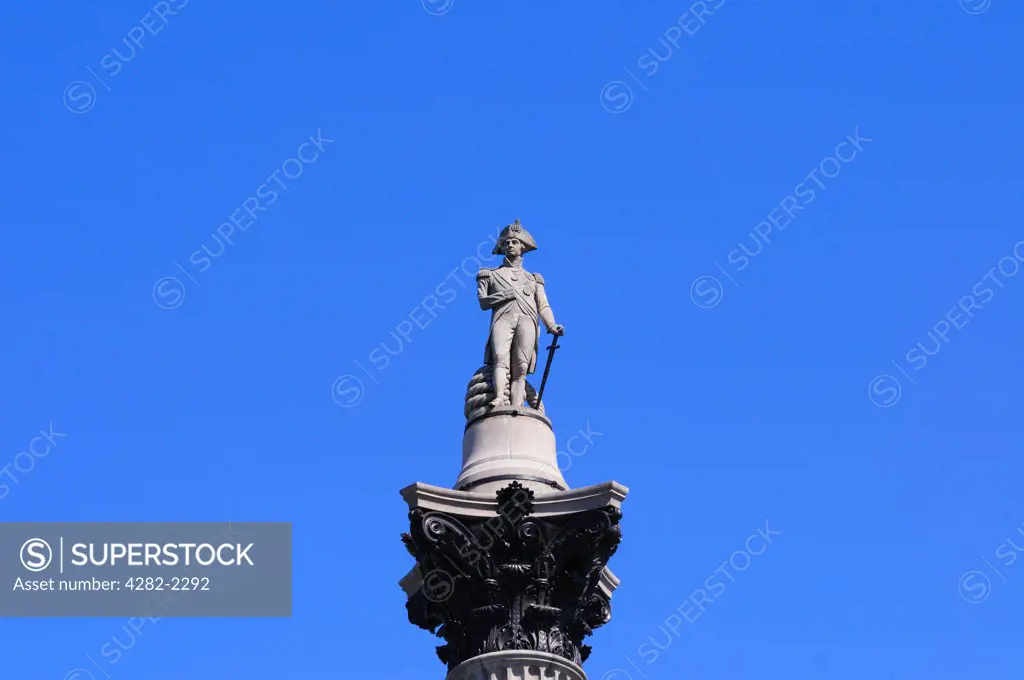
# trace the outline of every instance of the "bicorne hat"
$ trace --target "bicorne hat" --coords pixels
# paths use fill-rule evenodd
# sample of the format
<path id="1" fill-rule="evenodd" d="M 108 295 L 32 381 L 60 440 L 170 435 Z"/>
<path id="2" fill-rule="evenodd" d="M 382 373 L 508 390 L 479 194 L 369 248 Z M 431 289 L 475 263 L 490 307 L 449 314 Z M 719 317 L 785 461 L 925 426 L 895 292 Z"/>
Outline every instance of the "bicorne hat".
<path id="1" fill-rule="evenodd" d="M 504 242 L 510 238 L 517 238 L 523 245 L 523 253 L 538 249 L 534 239 L 522 226 L 519 219 L 517 217 L 515 222 L 505 227 L 500 234 L 492 254 L 504 254 Z"/>

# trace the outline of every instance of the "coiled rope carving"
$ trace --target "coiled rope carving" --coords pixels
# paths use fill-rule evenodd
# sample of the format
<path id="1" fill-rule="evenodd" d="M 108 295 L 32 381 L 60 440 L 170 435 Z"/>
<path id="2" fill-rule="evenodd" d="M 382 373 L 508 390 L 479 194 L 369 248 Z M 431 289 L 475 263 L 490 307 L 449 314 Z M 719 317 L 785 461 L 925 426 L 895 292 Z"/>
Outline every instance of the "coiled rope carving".
<path id="1" fill-rule="evenodd" d="M 468 383 L 464 410 L 467 420 L 471 420 L 487 412 L 490 403 L 495 397 L 493 381 L 493 366 L 484 366 L 477 370 Z M 536 391 L 530 383 L 526 380 L 526 400 L 530 407 L 544 413 L 543 404 L 538 404 Z M 505 398 L 510 398 L 510 386 L 506 385 Z"/>

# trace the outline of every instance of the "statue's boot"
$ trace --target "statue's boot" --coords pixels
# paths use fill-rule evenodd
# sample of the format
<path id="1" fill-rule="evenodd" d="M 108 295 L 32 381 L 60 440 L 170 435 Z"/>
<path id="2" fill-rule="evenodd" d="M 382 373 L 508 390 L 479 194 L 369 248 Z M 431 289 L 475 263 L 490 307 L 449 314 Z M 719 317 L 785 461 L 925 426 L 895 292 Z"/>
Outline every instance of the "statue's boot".
<path id="1" fill-rule="evenodd" d="M 490 403 L 490 407 L 497 407 L 509 404 L 504 395 L 508 385 L 508 370 L 500 365 L 495 365 L 493 373 L 493 381 L 495 397 Z"/>

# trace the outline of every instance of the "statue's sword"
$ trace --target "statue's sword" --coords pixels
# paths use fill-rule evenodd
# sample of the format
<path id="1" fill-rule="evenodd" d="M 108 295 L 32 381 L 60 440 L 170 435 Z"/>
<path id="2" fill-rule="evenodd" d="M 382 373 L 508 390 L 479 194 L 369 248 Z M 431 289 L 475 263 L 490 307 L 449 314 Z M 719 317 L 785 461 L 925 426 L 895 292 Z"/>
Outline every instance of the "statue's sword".
<path id="1" fill-rule="evenodd" d="M 552 344 L 546 348 L 550 351 L 549 352 L 539 392 L 537 394 L 537 408 L 540 408 L 542 402 L 542 398 L 548 378 L 553 359 L 555 352 L 560 346 L 558 342 L 559 335 L 553 335 Z"/>

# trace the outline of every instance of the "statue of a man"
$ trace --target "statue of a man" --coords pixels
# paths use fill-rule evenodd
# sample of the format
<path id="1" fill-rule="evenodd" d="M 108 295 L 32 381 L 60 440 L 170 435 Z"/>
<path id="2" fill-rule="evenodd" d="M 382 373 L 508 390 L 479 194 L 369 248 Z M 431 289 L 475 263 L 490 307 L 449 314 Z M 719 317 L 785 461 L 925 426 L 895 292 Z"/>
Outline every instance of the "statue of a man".
<path id="1" fill-rule="evenodd" d="M 479 302 L 482 310 L 493 310 L 484 363 L 492 367 L 495 397 L 491 403 L 492 407 L 506 405 L 521 406 L 526 398 L 526 375 L 535 372 L 538 349 L 538 320 L 543 322 L 548 332 L 555 335 L 563 335 L 564 327 L 556 323 L 545 292 L 545 283 L 541 274 L 531 273 L 522 268 L 523 253 L 537 249 L 534 239 L 521 225 L 518 219 L 502 230 L 493 253 L 504 255 L 504 261 L 498 268 L 482 268 L 477 276 Z M 510 397 L 506 400 L 505 391 L 511 381 Z"/>

